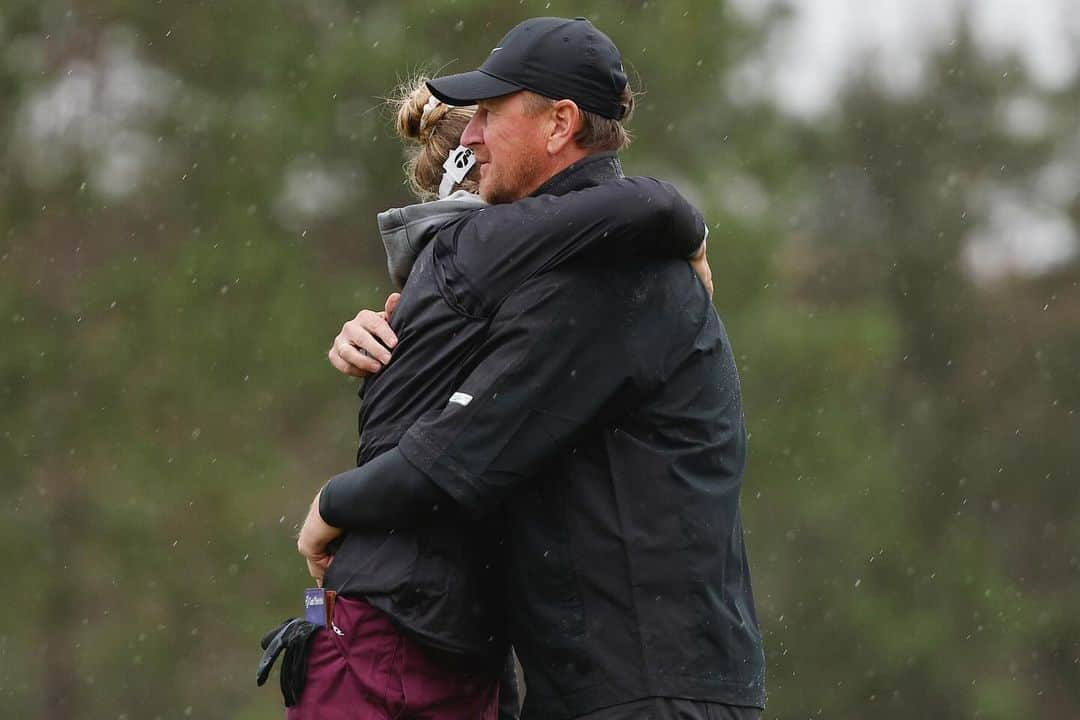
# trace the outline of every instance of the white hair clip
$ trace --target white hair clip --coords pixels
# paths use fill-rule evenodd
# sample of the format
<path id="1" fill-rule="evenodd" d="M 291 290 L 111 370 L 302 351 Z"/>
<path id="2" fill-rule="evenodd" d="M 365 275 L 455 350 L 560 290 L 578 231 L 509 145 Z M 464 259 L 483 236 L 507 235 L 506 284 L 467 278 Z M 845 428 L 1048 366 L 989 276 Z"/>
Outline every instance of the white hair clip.
<path id="1" fill-rule="evenodd" d="M 441 101 L 433 95 L 431 95 L 423 108 L 421 118 L 421 127 L 424 126 L 429 115 L 433 110 L 441 104 Z"/>

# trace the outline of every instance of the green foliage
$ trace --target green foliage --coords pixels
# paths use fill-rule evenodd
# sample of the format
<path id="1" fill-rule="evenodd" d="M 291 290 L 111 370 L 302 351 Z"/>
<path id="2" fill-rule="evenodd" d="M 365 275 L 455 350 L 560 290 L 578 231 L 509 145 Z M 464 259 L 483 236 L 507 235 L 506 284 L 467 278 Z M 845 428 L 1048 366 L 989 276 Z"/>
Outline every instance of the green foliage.
<path id="1" fill-rule="evenodd" d="M 1048 273 L 976 282 L 965 263 L 967 242 L 993 220 L 988 188 L 1039 199 L 1047 167 L 1058 162 L 1076 169 L 1075 110 L 1080 88 L 1041 90 L 1009 59 L 985 59 L 963 34 L 940 52 L 917 94 L 896 98 L 864 76 L 824 118 L 797 122 L 762 104 L 734 102 L 729 89 L 734 67 L 756 53 L 767 32 L 716 2 L 439 2 L 159 3 L 100 0 L 76 4 L 14 0 L 0 10 L 0 142 L 0 321 L 8 327 L 0 360 L 0 531 L 9 608 L 0 630 L 0 696 L 10 717 L 267 717 L 280 709 L 276 690 L 252 683 L 260 633 L 297 610 L 306 573 L 293 548 L 294 530 L 317 486 L 353 461 L 357 386 L 330 369 L 324 351 L 342 323 L 362 307 L 379 307 L 389 287 L 373 213 L 409 199 L 400 179 L 401 150 L 381 101 L 399 80 L 416 71 L 453 72 L 474 67 L 512 24 L 534 14 L 587 15 L 615 39 L 641 89 L 626 170 L 672 178 L 707 212 L 718 307 L 737 349 L 751 437 L 743 504 L 761 623 L 767 639 L 770 717 L 1075 717 L 1079 712 L 1080 501 L 1075 464 L 1080 425 L 1080 272 L 1075 261 Z M 43 135 L 34 132 L 63 118 L 56 105 L 28 129 L 28 113 L 68 78 L 94 77 L 101 92 L 110 61 L 156 69 L 147 84 L 155 103 L 121 112 L 124 97 Z M 1004 106 L 1019 96 L 1043 104 L 1049 120 L 1037 134 L 1012 134 L 999 121 Z M 114 139 L 150 149 L 131 188 L 101 169 L 124 155 Z M 306 206 L 325 179 L 344 193 L 335 204 Z M 1075 188 L 1063 207 L 1074 230 L 1080 218 Z"/>

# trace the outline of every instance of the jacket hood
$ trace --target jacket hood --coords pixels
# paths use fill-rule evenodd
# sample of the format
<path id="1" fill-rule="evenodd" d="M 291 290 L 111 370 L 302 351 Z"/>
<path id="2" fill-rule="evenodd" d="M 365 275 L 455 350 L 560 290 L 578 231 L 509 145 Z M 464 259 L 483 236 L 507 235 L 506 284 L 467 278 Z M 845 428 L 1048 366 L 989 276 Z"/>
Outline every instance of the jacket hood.
<path id="1" fill-rule="evenodd" d="M 386 252 L 388 272 L 397 290 L 402 289 L 419 254 L 440 229 L 464 213 L 486 207 L 486 203 L 476 195 L 460 190 L 444 199 L 410 205 L 405 207 L 389 209 L 377 215 L 379 229 Z"/>

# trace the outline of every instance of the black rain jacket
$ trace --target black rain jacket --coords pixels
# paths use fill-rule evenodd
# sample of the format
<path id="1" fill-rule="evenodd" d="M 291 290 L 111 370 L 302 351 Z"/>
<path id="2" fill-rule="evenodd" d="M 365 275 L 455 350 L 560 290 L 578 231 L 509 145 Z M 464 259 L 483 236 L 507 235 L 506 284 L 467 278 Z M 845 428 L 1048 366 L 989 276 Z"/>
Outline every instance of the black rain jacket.
<path id="1" fill-rule="evenodd" d="M 638 258 L 687 257 L 699 246 L 706 231 L 701 216 L 671 185 L 649 178 L 623 178 L 614 154 L 598 154 L 578 162 L 529 197 L 518 202 L 457 213 L 419 252 L 391 321 L 399 342 L 387 367 L 366 381 L 361 391 L 359 467 L 398 444 L 404 432 L 426 412 L 442 410 L 475 365 L 496 311 L 521 285 L 576 256 L 598 253 Z M 325 586 L 347 596 L 360 596 L 389 615 L 399 627 L 426 644 L 447 651 L 501 663 L 505 657 L 505 588 L 498 520 L 478 522 L 451 506 L 430 515 L 421 528 L 351 525 L 326 574 Z M 573 182 L 575 192 L 551 192 L 567 181 Z M 410 238 L 417 245 L 428 238 Z"/>
<path id="2" fill-rule="evenodd" d="M 420 527 L 439 515 L 450 499 L 478 519 L 505 516 L 511 637 L 528 683 L 523 718 L 561 720 L 645 697 L 676 697 L 758 708 L 764 705 L 764 655 L 755 612 L 739 505 L 746 446 L 739 382 L 731 346 L 711 302 L 685 262 L 667 261 L 611 263 L 584 257 L 524 282 L 494 310 L 481 346 L 462 366 L 469 369 L 441 410 L 427 413 L 404 433 L 397 447 L 328 482 L 319 508 L 330 522 L 347 527 Z"/>

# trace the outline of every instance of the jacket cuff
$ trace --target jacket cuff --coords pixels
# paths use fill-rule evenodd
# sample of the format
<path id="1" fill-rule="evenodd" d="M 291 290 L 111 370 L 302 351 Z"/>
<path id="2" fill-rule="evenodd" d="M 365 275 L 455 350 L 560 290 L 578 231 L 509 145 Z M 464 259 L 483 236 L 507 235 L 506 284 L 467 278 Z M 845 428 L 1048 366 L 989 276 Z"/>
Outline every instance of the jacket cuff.
<path id="1" fill-rule="evenodd" d="M 466 470 L 450 460 L 445 453 L 424 439 L 422 435 L 409 431 L 404 435 L 399 443 L 398 448 L 404 458 L 420 472 L 434 485 L 473 515 L 481 515 L 487 510 L 484 495 L 480 490 L 481 483 L 472 477 Z"/>

